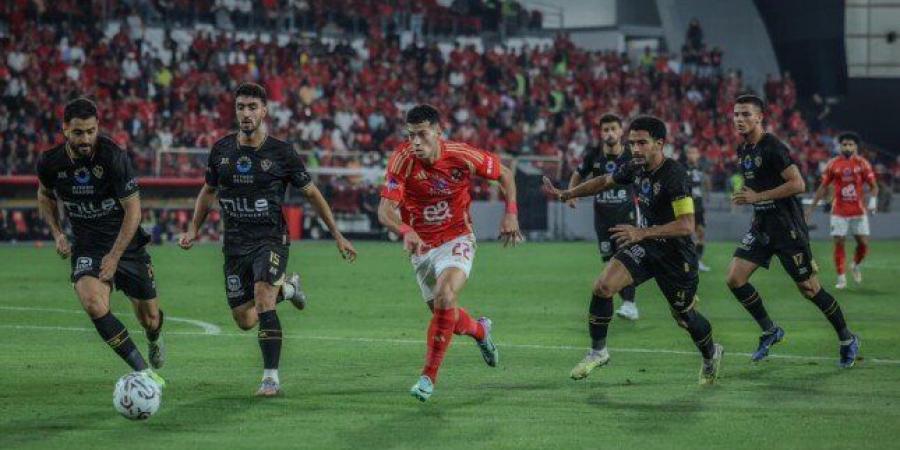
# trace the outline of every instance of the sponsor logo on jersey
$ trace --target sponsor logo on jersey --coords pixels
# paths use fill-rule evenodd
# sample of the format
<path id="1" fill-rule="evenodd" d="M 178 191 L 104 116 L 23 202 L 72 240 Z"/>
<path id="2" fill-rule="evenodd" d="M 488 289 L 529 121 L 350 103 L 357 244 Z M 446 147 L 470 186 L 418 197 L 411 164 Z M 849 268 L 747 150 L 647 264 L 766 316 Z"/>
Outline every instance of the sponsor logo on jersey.
<path id="1" fill-rule="evenodd" d="M 269 214 L 269 205 L 267 199 L 258 199 L 254 200 L 244 197 L 239 197 L 235 198 L 220 198 L 219 201 L 223 211 L 225 211 L 228 216 L 236 218 L 266 218 Z"/>
<path id="2" fill-rule="evenodd" d="M 91 178 L 89 170 L 85 167 L 78 167 L 74 173 L 75 179 L 78 184 L 85 184 L 89 182 Z"/>
<path id="3" fill-rule="evenodd" d="M 750 170 L 754 167 L 753 162 L 753 160 L 751 156 L 747 155 L 743 160 L 742 162 L 743 166 L 746 170 Z"/>
<path id="4" fill-rule="evenodd" d="M 102 217 L 107 215 L 119 209 L 118 202 L 112 198 L 108 198 L 99 202 L 91 201 L 70 202 L 66 200 L 62 202 L 70 218 L 90 219 Z"/>
<path id="5" fill-rule="evenodd" d="M 449 203 L 446 201 L 442 201 L 435 204 L 436 205 L 426 206 L 423 210 L 423 214 L 426 222 L 431 225 L 443 223 L 444 222 L 452 217 L 450 210 Z"/>
<path id="6" fill-rule="evenodd" d="M 58 171 L 57 178 L 60 179 L 66 179 L 67 177 L 67 173 L 64 171 L 60 171 L 59 173 Z"/>
<path id="7" fill-rule="evenodd" d="M 236 165 L 236 169 L 240 174 L 245 174 L 251 171 L 252 165 L 252 161 L 249 157 L 245 156 L 241 156 L 237 161 Z"/>
<path id="8" fill-rule="evenodd" d="M 616 170 L 617 166 L 615 162 L 616 161 L 608 161 L 605 166 L 605 169 L 607 173 L 612 173 Z"/>
<path id="9" fill-rule="evenodd" d="M 222 157 L 219 163 L 220 166 L 225 166 L 229 164 L 229 158 L 227 157 Z"/>

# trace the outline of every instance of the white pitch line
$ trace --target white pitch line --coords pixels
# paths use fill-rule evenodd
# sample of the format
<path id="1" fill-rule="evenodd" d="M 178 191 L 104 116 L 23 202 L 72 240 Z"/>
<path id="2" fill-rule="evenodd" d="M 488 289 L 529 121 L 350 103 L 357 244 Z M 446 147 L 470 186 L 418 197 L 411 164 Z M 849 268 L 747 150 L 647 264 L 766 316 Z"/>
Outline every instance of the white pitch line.
<path id="1" fill-rule="evenodd" d="M 423 341 L 403 339 L 324 336 L 284 335 L 284 339 L 313 340 L 368 343 L 407 344 L 421 345 Z M 690 351 L 663 349 L 622 348 L 611 347 L 610 352 L 657 354 L 668 354 L 697 356 L 697 351 Z M 546 350 L 584 351 L 585 347 L 559 345 L 521 344 L 509 344 L 497 343 L 497 347 Z M 0 325 L 0 329 L 34 329 L 62 331 L 94 332 L 94 329 L 77 327 L 47 326 L 17 325 Z M 180 331 L 165 331 L 164 335 L 193 336 L 242 337 L 257 337 L 252 333 L 222 333 L 214 335 L 207 333 Z M 834 357 L 778 354 L 769 354 L 771 358 L 790 360 L 823 361 L 833 361 Z M 900 360 L 880 358 L 865 358 L 865 361 L 881 364 L 894 365 L 900 365 Z M 730 352 L 726 354 L 750 357 L 752 353 L 734 352 Z"/>
<path id="2" fill-rule="evenodd" d="M 166 315 L 164 320 L 168 321 L 184 323 L 196 326 L 204 330 L 204 334 L 213 335 L 217 335 L 221 334 L 221 329 L 219 326 L 206 322 L 202 321 L 171 316 Z M 0 310 L 21 311 L 33 311 L 44 312 L 65 313 L 82 315 L 85 312 L 74 310 L 53 308 L 31 307 L 7 306 L 0 306 Z"/>

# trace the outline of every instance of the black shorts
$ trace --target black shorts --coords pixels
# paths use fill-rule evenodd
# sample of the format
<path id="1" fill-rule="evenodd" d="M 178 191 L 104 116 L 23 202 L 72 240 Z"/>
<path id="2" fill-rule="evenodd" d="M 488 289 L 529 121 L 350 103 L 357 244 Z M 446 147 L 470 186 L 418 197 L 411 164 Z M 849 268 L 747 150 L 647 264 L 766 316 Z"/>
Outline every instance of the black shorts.
<path id="1" fill-rule="evenodd" d="M 695 220 L 695 226 L 701 226 L 706 227 L 705 216 L 705 212 L 703 207 L 695 205 L 695 210 L 694 214 Z"/>
<path id="2" fill-rule="evenodd" d="M 151 259 L 145 248 L 141 247 L 140 249 L 125 252 L 120 259 L 113 280 L 113 287 L 123 292 L 126 296 L 138 300 L 149 300 L 157 297 L 156 287 Z M 99 278 L 102 259 L 107 253 L 102 250 L 96 250 L 86 249 L 73 251 L 71 258 L 71 280 L 74 285 L 81 277 L 88 276 Z"/>
<path id="3" fill-rule="evenodd" d="M 786 231 L 783 236 L 773 239 L 769 234 L 750 230 L 744 237 L 734 253 L 734 257 L 751 262 L 768 269 L 772 256 L 776 254 L 782 265 L 791 278 L 796 282 L 802 282 L 807 280 L 818 272 L 818 266 L 812 255 L 808 240 L 805 236 L 793 231 Z"/>
<path id="4" fill-rule="evenodd" d="M 611 237 L 611 233 L 608 231 L 608 227 L 597 227 L 595 230 L 598 242 L 598 246 L 601 256 L 603 262 L 608 262 L 618 250 L 618 245 L 615 240 Z"/>
<path id="5" fill-rule="evenodd" d="M 648 240 L 626 246 L 618 250 L 613 257 L 624 265 L 634 281 L 635 287 L 652 278 L 653 278 L 674 311 L 678 312 L 686 312 L 694 306 L 699 280 L 697 266 L 697 262 L 688 260 L 674 252 L 665 248 L 665 244 L 652 240 Z"/>
<path id="6" fill-rule="evenodd" d="M 263 245 L 243 255 L 226 255 L 223 268 L 225 277 L 225 286 L 228 303 L 230 308 L 235 308 L 253 300 L 254 296 L 254 283 L 262 281 L 278 286 L 283 283 L 289 255 L 289 247 L 280 245 Z"/>

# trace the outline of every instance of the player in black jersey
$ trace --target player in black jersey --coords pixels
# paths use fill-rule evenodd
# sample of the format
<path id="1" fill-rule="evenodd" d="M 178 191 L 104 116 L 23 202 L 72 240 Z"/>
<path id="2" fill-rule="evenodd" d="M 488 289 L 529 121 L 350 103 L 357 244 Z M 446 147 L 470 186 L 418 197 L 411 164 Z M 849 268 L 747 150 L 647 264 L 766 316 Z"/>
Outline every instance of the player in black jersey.
<path id="1" fill-rule="evenodd" d="M 706 194 L 710 189 L 710 180 L 700 158 L 700 153 L 699 148 L 695 145 L 691 145 L 687 147 L 685 154 L 685 160 L 691 192 L 695 206 L 695 230 L 694 234 L 696 247 L 698 255 L 698 269 L 702 272 L 707 272 L 711 269 L 703 263 L 702 259 L 705 247 L 705 216 L 704 199 Z"/>
<path id="2" fill-rule="evenodd" d="M 38 201 L 40 213 L 49 226 L 56 243 L 56 251 L 62 258 L 71 257 L 71 282 L 83 308 L 90 317 L 102 338 L 134 371 L 144 371 L 162 386 L 165 382 L 148 367 L 125 327 L 110 310 L 109 299 L 112 287 L 122 291 L 132 302 L 136 316 L 148 337 L 150 366 L 157 369 L 163 365 L 165 354 L 160 334 L 164 316 L 160 309 L 150 256 L 145 249 L 150 237 L 140 228 L 141 214 L 139 188 L 128 153 L 106 136 L 100 135 L 97 108 L 89 99 L 78 98 L 65 105 L 63 129 L 66 142 L 43 153 L 37 165 L 39 182 Z M 58 206 L 61 202 L 71 224 L 74 240 L 71 246 L 61 227 Z"/>
<path id="3" fill-rule="evenodd" d="M 294 299 L 300 287 L 284 283 L 289 254 L 289 241 L 282 212 L 282 204 L 288 183 L 300 190 L 325 222 L 335 239 L 341 256 L 350 261 L 355 260 L 356 252 L 351 243 L 343 237 L 336 225 L 329 205 L 313 183 L 300 158 L 289 143 L 269 136 L 263 123 L 267 113 L 265 89 L 257 84 L 244 83 L 235 92 L 236 114 L 240 130 L 221 139 L 213 145 L 209 157 L 205 184 L 197 198 L 193 218 L 186 233 L 180 240 L 181 248 L 190 249 L 213 201 L 217 196 L 224 222 L 224 269 L 226 294 L 233 318 L 240 329 L 249 330 L 258 325 L 258 338 L 264 365 L 262 384 L 256 394 L 267 397 L 278 395 L 280 391 L 278 372 L 282 337 L 282 328 L 275 309 L 279 297 Z"/>
<path id="4" fill-rule="evenodd" d="M 641 221 L 640 226 L 621 224 L 612 228 L 612 236 L 620 247 L 595 283 L 589 310 L 589 328 L 592 350 L 571 372 L 572 379 L 583 379 L 595 368 L 606 364 L 610 358 L 606 345 L 607 328 L 612 318 L 612 297 L 627 285 L 639 285 L 652 277 L 670 304 L 671 311 L 678 324 L 686 329 L 703 357 L 699 380 L 701 384 L 715 384 L 724 348 L 713 341 L 711 324 L 696 310 L 698 281 L 697 257 L 691 235 L 694 230 L 694 210 L 686 173 L 682 165 L 664 156 L 663 149 L 666 137 L 665 123 L 655 117 L 640 117 L 631 122 L 628 138 L 633 155 L 631 162 L 619 168 L 616 172 L 591 179 L 572 189 L 561 191 L 553 187 L 548 178 L 544 178 L 545 189 L 562 201 L 595 194 L 616 185 L 634 184 L 638 196 Z"/>
<path id="5" fill-rule="evenodd" d="M 584 180 L 612 173 L 631 159 L 631 152 L 621 141 L 623 131 L 621 118 L 609 112 L 600 118 L 602 145 L 588 149 L 582 162 L 570 178 L 568 189 L 574 188 Z M 607 263 L 618 250 L 617 242 L 611 238 L 610 228 L 619 224 L 636 224 L 636 210 L 634 202 L 634 190 L 632 184 L 617 186 L 596 194 L 594 201 L 594 225 L 602 260 Z M 635 286 L 627 286 L 618 293 L 624 302 L 616 312 L 620 316 L 629 320 L 637 320 L 639 315 L 635 302 Z M 577 203 L 574 198 L 566 202 L 573 209 Z"/>
<path id="6" fill-rule="evenodd" d="M 764 132 L 762 123 L 765 103 L 757 96 L 745 95 L 737 98 L 734 107 L 733 122 L 743 141 L 737 148 L 739 163 L 745 182 L 744 188 L 733 195 L 733 203 L 740 205 L 753 205 L 754 215 L 750 229 L 739 245 L 730 264 L 727 283 L 736 298 L 755 319 L 763 331 L 757 350 L 751 357 L 751 361 L 760 361 L 768 355 L 770 347 L 783 339 L 784 331 L 769 318 L 761 297 L 748 280 L 759 266 L 767 268 L 772 256 L 776 255 L 803 295 L 820 309 L 837 332 L 840 343 L 840 366 L 846 368 L 853 367 L 859 348 L 859 340 L 847 327 L 841 308 L 834 298 L 822 288 L 816 276 L 817 268 L 810 249 L 808 231 L 798 194 L 805 192 L 805 182 L 786 145 L 773 135 Z"/>

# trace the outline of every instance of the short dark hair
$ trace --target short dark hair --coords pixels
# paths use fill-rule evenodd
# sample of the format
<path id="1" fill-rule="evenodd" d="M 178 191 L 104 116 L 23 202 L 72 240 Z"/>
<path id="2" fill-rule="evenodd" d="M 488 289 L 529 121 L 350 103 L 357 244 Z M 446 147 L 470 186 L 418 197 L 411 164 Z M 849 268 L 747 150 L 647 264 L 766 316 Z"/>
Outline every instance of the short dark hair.
<path id="1" fill-rule="evenodd" d="M 410 109 L 406 115 L 406 124 L 417 124 L 427 122 L 432 125 L 439 124 L 440 122 L 440 113 L 436 108 L 428 104 L 420 104 Z"/>
<path id="2" fill-rule="evenodd" d="M 763 99 L 758 96 L 751 94 L 745 94 L 737 97 L 735 101 L 736 104 L 753 104 L 758 108 L 760 112 L 765 112 L 765 103 Z"/>
<path id="3" fill-rule="evenodd" d="M 858 134 L 854 132 L 850 131 L 845 131 L 840 134 L 837 139 L 837 143 L 841 143 L 846 140 L 852 140 L 855 144 L 859 145 L 861 140 Z"/>
<path id="4" fill-rule="evenodd" d="M 97 108 L 94 102 L 84 97 L 79 97 L 67 103 L 64 109 L 63 119 L 66 124 L 73 119 L 88 119 L 92 117 L 98 117 L 98 113 Z"/>
<path id="5" fill-rule="evenodd" d="M 255 83 L 245 82 L 238 86 L 235 92 L 235 99 L 240 96 L 244 96 L 248 97 L 257 98 L 264 104 L 267 102 L 267 95 L 266 91 L 264 87 L 260 85 Z"/>
<path id="6" fill-rule="evenodd" d="M 599 120 L 599 123 L 602 125 L 608 123 L 617 122 L 621 127 L 622 123 L 622 119 L 618 115 L 611 113 L 604 113 Z"/>
<path id="7" fill-rule="evenodd" d="M 633 120 L 630 125 L 630 131 L 647 131 L 652 138 L 656 140 L 661 139 L 665 140 L 667 136 L 666 124 L 658 118 L 651 116 L 640 116 Z"/>

